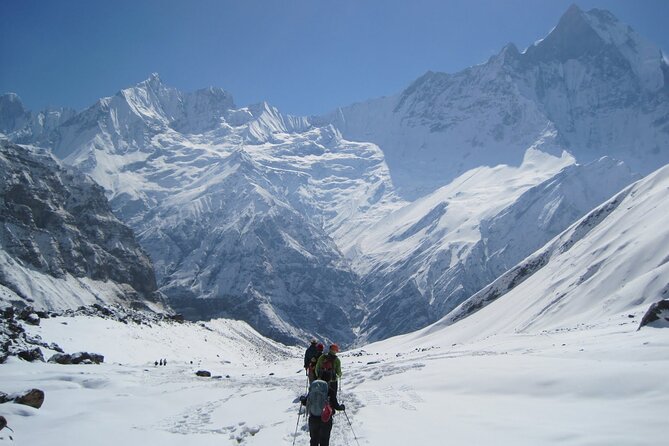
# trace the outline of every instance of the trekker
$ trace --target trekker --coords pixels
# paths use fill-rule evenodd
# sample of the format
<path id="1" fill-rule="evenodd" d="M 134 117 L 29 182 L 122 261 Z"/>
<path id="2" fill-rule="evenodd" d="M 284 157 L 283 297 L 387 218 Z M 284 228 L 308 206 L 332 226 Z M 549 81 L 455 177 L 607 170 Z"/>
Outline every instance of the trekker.
<path id="1" fill-rule="evenodd" d="M 331 344 L 328 353 L 321 355 L 316 364 L 316 372 L 317 376 L 321 376 L 322 371 L 326 370 L 330 371 L 329 387 L 333 390 L 335 400 L 336 400 L 338 388 L 338 383 L 342 375 L 340 358 L 336 354 L 340 351 L 337 344 Z"/>
<path id="2" fill-rule="evenodd" d="M 309 375 L 309 368 L 311 361 L 314 357 L 318 357 L 319 353 L 317 347 L 317 339 L 312 338 L 310 342 L 310 346 L 306 349 L 304 360 L 304 369 L 308 377 Z M 310 385 L 313 380 L 311 378 L 309 382 Z"/>
<path id="3" fill-rule="evenodd" d="M 321 355 L 324 349 L 324 345 L 322 343 L 318 343 L 316 347 L 317 351 L 317 354 L 311 358 L 308 366 L 307 373 L 310 385 L 316 378 L 316 370 L 315 372 L 317 362 Z"/>
<path id="4" fill-rule="evenodd" d="M 328 384 L 331 379 L 331 372 L 327 370 L 322 370 L 321 374 L 310 386 L 308 395 L 300 400 L 306 406 L 309 417 L 308 421 L 310 436 L 310 446 L 329 446 L 330 436 L 333 424 L 333 417 L 336 410 L 341 411 L 345 411 L 345 406 L 338 403 L 336 396 L 332 389 Z"/>

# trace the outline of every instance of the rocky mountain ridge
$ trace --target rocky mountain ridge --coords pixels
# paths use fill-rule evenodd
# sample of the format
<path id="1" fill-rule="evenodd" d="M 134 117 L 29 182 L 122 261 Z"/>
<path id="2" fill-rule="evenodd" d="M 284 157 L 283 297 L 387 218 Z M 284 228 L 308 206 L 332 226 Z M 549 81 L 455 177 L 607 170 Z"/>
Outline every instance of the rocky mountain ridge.
<path id="1" fill-rule="evenodd" d="M 401 195 L 412 200 L 443 186 L 467 170 L 483 165 L 493 166 L 499 164 L 519 165 L 527 148 L 532 147 L 558 155 L 563 150 L 569 151 L 579 162 L 586 163 L 607 155 L 626 162 L 638 173 L 647 174 L 669 161 L 669 67 L 661 50 L 619 21 L 610 12 L 594 9 L 585 13 L 575 5 L 570 7 L 550 33 L 522 52 L 511 43 L 486 62 L 453 74 L 428 72 L 399 94 L 344 107 L 324 118 L 324 122 L 333 122 L 347 139 L 376 142 L 384 152 L 394 181 Z"/>
<path id="2" fill-rule="evenodd" d="M 160 300 L 150 259 L 139 246 L 131 229 L 120 222 L 113 214 L 102 188 L 75 169 L 63 166 L 47 151 L 0 141 L 0 272 L 0 284 L 12 303 L 33 306 L 41 310 L 67 309 L 80 305 L 82 300 L 105 301 L 104 296 L 140 306 L 159 305 Z M 73 290 L 79 287 L 89 288 L 87 293 L 78 294 Z M 34 274 L 38 274 L 46 280 L 40 282 Z M 73 288 L 68 292 L 66 282 Z"/>
<path id="3" fill-rule="evenodd" d="M 378 339 L 421 327 L 440 318 L 638 176 L 615 159 L 622 159 L 638 173 L 667 163 L 669 140 L 666 65 L 661 53 L 606 12 L 571 7 L 548 36 L 522 52 L 510 44 L 487 62 L 455 74 L 427 73 L 399 95 L 345 107 L 328 117 L 298 117 L 285 115 L 267 103 L 238 107 L 226 91 L 214 87 L 187 94 L 165 85 L 157 75 L 103 99 L 33 140 L 89 175 L 104 188 L 115 214 L 131 227 L 155 266 L 158 287 L 175 309 L 194 319 L 230 317 L 246 320 L 263 334 L 292 344 L 311 334 L 345 343 Z M 15 128 L 25 112 L 4 116 L 1 128 Z"/>

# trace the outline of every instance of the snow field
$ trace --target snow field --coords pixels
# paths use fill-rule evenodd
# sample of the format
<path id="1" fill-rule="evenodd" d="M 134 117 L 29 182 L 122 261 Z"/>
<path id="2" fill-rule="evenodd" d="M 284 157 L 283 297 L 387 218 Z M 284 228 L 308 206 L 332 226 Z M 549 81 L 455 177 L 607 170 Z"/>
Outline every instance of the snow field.
<path id="1" fill-rule="evenodd" d="M 668 356 L 669 338 L 663 329 L 645 328 L 636 332 L 637 321 L 622 315 L 602 324 L 534 333 L 493 335 L 471 342 L 453 342 L 456 325 L 429 336 L 402 336 L 342 354 L 343 377 L 339 397 L 346 406 L 353 432 L 344 414 L 335 415 L 331 445 L 355 445 L 354 430 L 361 445 L 414 445 L 442 442 L 459 445 L 656 445 L 669 412 Z M 8 403 L 0 407 L 15 432 L 13 444 L 34 445 L 68 444 L 131 445 L 267 445 L 292 444 L 296 426 L 298 433 L 295 444 L 309 444 L 304 414 L 297 425 L 298 396 L 306 391 L 301 349 L 288 349 L 265 341 L 242 324 L 228 321 L 205 323 L 212 331 L 195 324 L 155 324 L 149 327 L 84 317 L 48 319 L 30 330 L 58 343 L 67 351 L 92 350 L 106 355 L 105 364 L 69 366 L 27 363 L 14 358 L 0 369 L 4 391 L 13 392 L 35 387 L 45 390 L 46 401 L 40 410 Z M 205 368 L 221 378 L 199 378 L 193 372 Z M 154 358 L 167 357 L 168 366 L 153 366 Z"/>

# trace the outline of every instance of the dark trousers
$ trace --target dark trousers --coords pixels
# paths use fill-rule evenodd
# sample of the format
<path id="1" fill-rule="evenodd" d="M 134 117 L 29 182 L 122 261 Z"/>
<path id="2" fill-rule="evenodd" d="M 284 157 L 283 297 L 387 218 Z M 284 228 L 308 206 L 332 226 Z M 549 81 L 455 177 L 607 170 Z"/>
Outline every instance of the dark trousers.
<path id="1" fill-rule="evenodd" d="M 337 400 L 338 386 L 338 381 L 330 381 L 329 384 L 329 396 L 331 404 L 333 408 L 337 408 L 339 407 L 338 398 Z"/>
<path id="2" fill-rule="evenodd" d="M 332 418 L 327 422 L 323 422 L 319 416 L 309 416 L 310 446 L 329 446 L 329 442 L 332 425 Z"/>

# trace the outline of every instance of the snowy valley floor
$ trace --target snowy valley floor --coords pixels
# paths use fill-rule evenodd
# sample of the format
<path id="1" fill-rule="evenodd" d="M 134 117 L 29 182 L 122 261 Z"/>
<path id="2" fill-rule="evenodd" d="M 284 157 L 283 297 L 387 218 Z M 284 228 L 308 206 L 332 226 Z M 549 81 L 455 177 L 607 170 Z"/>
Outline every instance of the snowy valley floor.
<path id="1" fill-rule="evenodd" d="M 622 317 L 599 326 L 581 327 L 537 334 L 494 336 L 472 344 L 452 344 L 447 337 L 400 337 L 341 354 L 344 376 L 340 393 L 360 445 L 654 445 L 666 442 L 666 423 L 669 417 L 669 330 L 652 328 L 636 331 L 638 321 Z M 139 326 L 86 317 L 47 319 L 30 331 L 58 344 L 68 352 L 89 351 L 105 354 L 104 365 L 61 365 L 24 362 L 15 358 L 0 366 L 1 390 L 10 393 L 38 387 L 47 393 L 41 409 L 6 403 L 0 409 L 14 431 L 12 442 L 4 429 L 0 434 L 0 444 L 31 445 L 292 445 L 298 414 L 297 396 L 305 391 L 306 379 L 300 369 L 302 349 L 291 350 L 255 337 L 250 331 L 223 321 L 208 322 L 209 329 L 193 324 Z M 331 446 L 358 444 L 344 414 L 335 416 Z M 308 445 L 308 435 L 302 415 L 295 444 Z M 194 374 L 202 368 L 221 378 L 200 378 Z M 167 357 L 168 365 L 155 367 L 153 361 Z"/>

